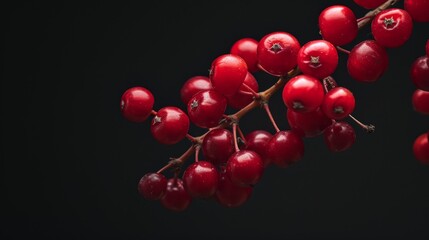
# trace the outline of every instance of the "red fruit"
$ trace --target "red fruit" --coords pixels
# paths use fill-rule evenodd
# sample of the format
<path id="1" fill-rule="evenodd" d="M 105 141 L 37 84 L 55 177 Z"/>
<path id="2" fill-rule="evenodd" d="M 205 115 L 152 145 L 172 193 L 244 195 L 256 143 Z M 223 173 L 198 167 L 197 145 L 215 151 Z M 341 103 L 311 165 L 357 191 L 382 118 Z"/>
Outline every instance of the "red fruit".
<path id="1" fill-rule="evenodd" d="M 280 167 L 285 167 L 301 159 L 304 153 L 304 144 L 301 138 L 295 133 L 291 131 L 280 131 L 275 134 L 271 139 L 268 145 L 268 155 L 272 163 Z"/>
<path id="2" fill-rule="evenodd" d="M 345 6 L 339 5 L 334 5 L 323 10 L 319 16 L 319 26 L 323 39 L 324 39 L 330 42 L 334 45 L 339 45 L 339 46 L 347 44 L 353 41 L 356 37 L 358 33 L 358 27 L 356 18 L 352 10 Z"/>
<path id="3" fill-rule="evenodd" d="M 227 100 L 223 95 L 216 91 L 212 90 L 209 90 L 200 92 L 195 95 L 191 99 L 188 103 L 188 107 L 187 107 L 190 120 L 196 125 L 202 128 L 210 128 L 218 125 L 220 121 L 223 117 L 227 104 Z"/>
<path id="4" fill-rule="evenodd" d="M 314 137 L 320 135 L 326 128 L 332 124 L 332 120 L 326 116 L 320 108 L 314 111 L 306 113 L 300 113 L 287 109 L 287 118 L 289 125 L 293 131 L 301 136 L 310 137 Z"/>
<path id="5" fill-rule="evenodd" d="M 416 87 L 420 89 L 425 91 L 429 91 L 429 56 L 424 56 L 417 58 L 413 63 L 411 67 L 411 78 Z"/>
<path id="6" fill-rule="evenodd" d="M 298 75 L 287 82 L 283 89 L 282 96 L 285 105 L 290 109 L 297 112 L 310 112 L 315 110 L 320 107 L 323 101 L 324 95 L 324 90 L 322 85 L 320 81 L 313 77 L 306 75 Z"/>
<path id="7" fill-rule="evenodd" d="M 240 56 L 246 62 L 248 69 L 248 71 L 253 72 L 255 72 L 259 70 L 257 65 L 258 61 L 257 52 L 258 41 L 254 39 L 250 38 L 244 38 L 235 42 L 232 47 L 230 51 L 231 54 Z"/>
<path id="8" fill-rule="evenodd" d="M 154 98 L 151 92 L 145 88 L 141 87 L 134 87 L 125 91 L 122 96 L 120 106 L 122 114 L 127 120 L 134 122 L 143 122 L 148 118 L 152 111 L 154 103 Z"/>
<path id="9" fill-rule="evenodd" d="M 225 171 L 221 171 L 218 186 L 215 196 L 217 201 L 222 205 L 228 207 L 237 207 L 241 205 L 247 201 L 250 197 L 253 190 L 253 188 L 249 186 L 239 186 L 235 184 L 230 180 Z"/>
<path id="10" fill-rule="evenodd" d="M 392 48 L 402 46 L 410 37 L 412 32 L 413 26 L 413 22 L 410 15 L 405 11 L 401 9 L 393 8 L 382 11 L 377 14 L 375 18 L 372 21 L 371 27 L 372 33 L 375 39 L 380 45 L 384 47 L 388 47 Z"/>
<path id="11" fill-rule="evenodd" d="M 236 55 L 228 54 L 220 56 L 213 61 L 210 72 L 210 79 L 212 83 L 214 89 L 226 96 L 231 96 L 235 94 L 239 89 L 243 82 L 246 76 L 248 71 L 246 62 L 240 57 Z"/>
<path id="12" fill-rule="evenodd" d="M 214 129 L 207 133 L 203 140 L 201 148 L 206 159 L 216 165 L 226 163 L 228 159 L 234 152 L 234 148 L 233 135 L 230 131 L 226 129 L 221 128 L 219 129 Z"/>
<path id="13" fill-rule="evenodd" d="M 239 110 L 240 109 L 244 107 L 253 101 L 254 96 L 253 95 L 247 88 L 242 85 L 237 93 L 232 96 L 228 97 L 227 96 L 228 105 L 235 109 Z M 259 92 L 259 87 L 257 82 L 253 75 L 250 73 L 248 73 L 243 83 L 244 84 L 245 84 L 249 87 L 255 92 Z"/>
<path id="14" fill-rule="evenodd" d="M 410 14 L 414 21 L 419 22 L 429 22 L 429 0 L 405 0 L 404 3 L 404 9 Z"/>
<path id="15" fill-rule="evenodd" d="M 272 137 L 272 134 L 266 131 L 262 130 L 256 130 L 249 133 L 245 136 L 246 144 L 245 148 L 246 150 L 250 150 L 256 152 L 261 158 L 263 162 L 265 167 L 270 163 L 268 156 L 268 144 Z"/>
<path id="16" fill-rule="evenodd" d="M 364 8 L 368 9 L 372 9 L 376 8 L 384 3 L 387 0 L 354 0 L 355 3 Z"/>
<path id="17" fill-rule="evenodd" d="M 171 107 L 165 107 L 159 110 L 156 115 L 153 119 L 150 129 L 153 136 L 157 141 L 163 144 L 174 144 L 178 142 L 184 138 L 188 132 L 190 123 L 187 115 L 179 108 L 169 106 Z"/>
<path id="18" fill-rule="evenodd" d="M 232 182 L 238 185 L 254 185 L 259 181 L 263 174 L 264 166 L 261 158 L 256 152 L 248 150 L 241 150 L 231 155 L 227 162 L 226 171 L 228 175 Z"/>
<path id="19" fill-rule="evenodd" d="M 300 46 L 299 42 L 294 36 L 286 32 L 274 32 L 264 36 L 259 42 L 257 50 L 258 56 L 258 62 L 261 67 L 267 72 L 272 75 L 277 76 L 281 76 L 285 75 L 294 68 L 297 64 L 297 57 Z"/>
<path id="20" fill-rule="evenodd" d="M 375 41 L 371 40 L 366 40 L 356 45 L 351 51 L 348 57 L 347 66 L 348 71 L 352 78 L 360 82 L 374 82 L 380 78 L 387 68 L 388 64 L 388 56 L 386 50 Z"/>
<path id="21" fill-rule="evenodd" d="M 161 204 L 166 208 L 170 210 L 180 212 L 178 211 L 183 211 L 188 207 L 192 200 L 191 196 L 187 192 L 184 187 L 183 182 L 180 178 L 172 178 L 167 181 L 167 185 L 165 194 L 164 195 L 161 199 Z"/>
<path id="22" fill-rule="evenodd" d="M 429 91 L 425 91 L 418 89 L 414 91 L 412 98 L 412 103 L 414 110 L 422 114 L 424 114 L 429 115 Z"/>
<path id="23" fill-rule="evenodd" d="M 355 141 L 356 136 L 353 127 L 349 124 L 345 122 L 336 122 L 324 130 L 324 139 L 325 143 L 330 151 L 334 152 L 338 152 L 346 150 L 352 146 Z"/>
<path id="24" fill-rule="evenodd" d="M 428 133 L 426 133 L 419 135 L 415 140 L 413 146 L 413 151 L 415 158 L 424 164 L 429 164 L 429 150 Z"/>
<path id="25" fill-rule="evenodd" d="M 332 74 L 335 70 L 338 64 L 338 54 L 336 49 L 330 42 L 323 40 L 315 40 L 309 42 L 302 46 L 298 54 L 298 66 L 304 74 L 312 76 L 316 78 L 322 79 Z"/>
<path id="26" fill-rule="evenodd" d="M 213 89 L 212 85 L 209 78 L 204 76 L 194 76 L 187 80 L 182 87 L 180 91 L 181 99 L 184 104 L 188 104 L 189 100 L 196 94 L 199 92 Z"/>
<path id="27" fill-rule="evenodd" d="M 163 175 L 159 173 L 146 173 L 140 180 L 138 184 L 138 190 L 140 194 L 140 195 L 149 200 L 157 200 L 161 198 L 165 193 L 167 185 L 167 180 L 164 175 Z"/>
<path id="28" fill-rule="evenodd" d="M 332 89 L 326 94 L 322 105 L 322 109 L 325 115 L 329 118 L 338 120 L 342 119 L 346 117 L 354 111 L 355 105 L 355 99 L 351 91 L 346 88 L 342 87 L 337 87 Z"/>
<path id="29" fill-rule="evenodd" d="M 198 161 L 188 166 L 184 173 L 183 178 L 184 185 L 189 194 L 193 197 L 207 198 L 212 196 L 216 191 L 218 183 L 219 176 L 217 171 L 213 164 L 209 162 L 205 161 Z"/>

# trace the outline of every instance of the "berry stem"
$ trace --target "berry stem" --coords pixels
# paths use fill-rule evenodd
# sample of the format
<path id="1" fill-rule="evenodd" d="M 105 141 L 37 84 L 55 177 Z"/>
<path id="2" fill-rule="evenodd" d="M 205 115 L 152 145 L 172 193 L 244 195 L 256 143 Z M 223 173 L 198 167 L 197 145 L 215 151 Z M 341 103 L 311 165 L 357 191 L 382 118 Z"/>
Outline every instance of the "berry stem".
<path id="1" fill-rule="evenodd" d="M 199 160 L 199 154 L 201 146 L 202 145 L 196 145 L 195 150 L 195 162 L 198 162 Z"/>
<path id="2" fill-rule="evenodd" d="M 363 129 L 368 133 L 371 133 L 375 131 L 375 126 L 371 124 L 367 125 L 363 123 L 354 117 L 350 114 L 349 117 L 355 122 Z"/>
<path id="3" fill-rule="evenodd" d="M 154 110 L 152 110 L 151 113 L 151 115 L 156 116 L 157 114 L 158 113 Z"/>
<path id="4" fill-rule="evenodd" d="M 259 94 L 252 89 L 252 88 L 247 85 L 248 84 L 243 83 L 242 86 L 248 91 L 247 93 L 251 92 L 250 93 L 256 98 L 259 98 Z M 245 93 L 247 92 L 245 91 L 244 91 Z"/>
<path id="5" fill-rule="evenodd" d="M 196 148 L 197 145 L 194 144 L 190 147 L 189 147 L 187 151 L 183 153 L 180 157 L 176 158 L 171 158 L 169 162 L 163 167 L 157 171 L 157 173 L 161 173 L 166 170 L 173 167 L 176 168 L 180 168 L 181 165 L 195 152 Z"/>
<path id="6" fill-rule="evenodd" d="M 350 51 L 339 46 L 336 46 L 336 47 L 339 51 L 344 53 L 348 55 L 350 54 Z"/>
<path id="7" fill-rule="evenodd" d="M 361 20 L 359 21 L 358 19 L 358 28 L 361 28 L 371 21 L 370 20 L 380 12 L 384 10 L 397 3 L 400 0 L 388 0 L 377 8 L 373 10 L 368 12 L 364 17 L 360 18 Z"/>
<path id="8" fill-rule="evenodd" d="M 276 122 L 273 117 L 270 109 L 268 103 L 264 103 L 263 105 L 264 109 L 266 112 L 273 126 L 276 131 L 276 132 L 280 132 L 280 128 L 279 130 L 277 123 L 276 125 Z"/>
<path id="9" fill-rule="evenodd" d="M 233 132 L 234 144 L 235 150 L 236 152 L 240 151 L 240 149 L 238 145 L 237 134 L 237 123 L 233 123 Z"/>
<path id="10" fill-rule="evenodd" d="M 196 143 L 197 141 L 197 139 L 189 134 L 186 134 L 186 138 L 193 143 Z"/>
<path id="11" fill-rule="evenodd" d="M 330 76 L 327 77 L 322 80 L 324 89 L 326 94 L 328 92 L 330 91 L 330 90 L 338 86 L 338 85 L 334 79 Z"/>
<path id="12" fill-rule="evenodd" d="M 238 125 L 237 127 L 237 131 L 238 131 L 241 142 L 245 145 L 247 144 L 246 141 L 245 137 L 240 127 Z"/>

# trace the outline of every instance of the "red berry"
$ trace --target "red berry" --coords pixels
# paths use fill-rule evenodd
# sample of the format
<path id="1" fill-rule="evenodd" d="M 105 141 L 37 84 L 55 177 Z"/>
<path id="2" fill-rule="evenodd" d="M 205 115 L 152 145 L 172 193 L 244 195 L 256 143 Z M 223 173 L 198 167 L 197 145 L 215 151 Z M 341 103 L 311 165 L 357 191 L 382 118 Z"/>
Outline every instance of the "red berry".
<path id="1" fill-rule="evenodd" d="M 387 0 L 354 0 L 355 3 L 364 8 L 368 9 L 372 9 L 376 8 L 384 3 Z"/>
<path id="2" fill-rule="evenodd" d="M 253 94 L 245 87 L 242 85 L 237 93 L 236 92 L 233 96 L 227 97 L 228 105 L 235 109 L 239 110 L 252 102 L 254 98 Z M 259 92 L 259 87 L 257 82 L 253 75 L 250 73 L 248 73 L 243 83 L 244 84 L 245 84 L 249 87 L 255 92 Z"/>
<path id="3" fill-rule="evenodd" d="M 356 37 L 358 33 L 358 27 L 356 18 L 352 10 L 345 6 L 339 5 L 335 5 L 327 8 L 323 10 L 319 16 L 319 26 L 323 39 L 328 41 L 335 45 L 339 45 L 339 46 L 347 44 L 353 41 Z"/>
<path id="4" fill-rule="evenodd" d="M 227 129 L 220 128 L 218 129 L 214 129 L 207 133 L 203 140 L 201 148 L 203 152 L 204 157 L 209 161 L 216 165 L 226 163 L 229 157 L 234 153 L 234 149 L 233 134 Z"/>
<path id="5" fill-rule="evenodd" d="M 217 201 L 222 205 L 228 207 L 238 207 L 244 203 L 250 198 L 253 188 L 249 186 L 239 186 L 232 182 L 228 176 L 225 171 L 221 171 L 218 186 L 215 196 Z"/>
<path id="6" fill-rule="evenodd" d="M 228 54 L 220 56 L 213 61 L 210 72 L 210 79 L 212 83 L 214 89 L 226 96 L 231 96 L 235 94 L 239 89 L 243 82 L 246 76 L 248 71 L 246 62 L 240 57 L 236 55 Z"/>
<path id="7" fill-rule="evenodd" d="M 405 0 L 404 3 L 404 9 L 410 14 L 414 21 L 419 22 L 429 22 L 429 0 Z"/>
<path id="8" fill-rule="evenodd" d="M 300 46 L 299 42 L 294 36 L 289 33 L 285 32 L 274 32 L 264 36 L 259 42 L 257 50 L 258 56 L 258 62 L 261 67 L 267 72 L 272 75 L 277 76 L 281 76 L 285 75 L 294 68 L 297 64 L 297 57 Z"/>
<path id="9" fill-rule="evenodd" d="M 193 96 L 199 92 L 213 89 L 212 85 L 209 78 L 204 76 L 194 76 L 187 80 L 182 87 L 180 91 L 181 99 L 183 103 L 187 105 L 189 101 Z"/>
<path id="10" fill-rule="evenodd" d="M 289 109 L 287 111 L 287 118 L 289 125 L 295 132 L 301 136 L 310 137 L 314 137 L 320 135 L 326 128 L 332 124 L 332 120 L 326 116 L 320 108 L 319 108 L 314 111 L 306 113 L 300 113 L 293 111 Z"/>
<path id="11" fill-rule="evenodd" d="M 231 155 L 227 162 L 226 171 L 228 175 L 232 182 L 238 185 L 253 185 L 257 183 L 261 178 L 263 173 L 264 167 L 262 160 L 256 152 L 248 150 L 241 150 Z"/>
<path id="12" fill-rule="evenodd" d="M 338 152 L 343 151 L 348 149 L 352 146 L 355 141 L 356 136 L 353 127 L 349 124 L 345 122 L 336 122 L 324 130 L 324 139 L 325 143 L 330 151 L 334 152 Z"/>
<path id="13" fill-rule="evenodd" d="M 268 154 L 271 162 L 280 167 L 285 167 L 301 159 L 304 153 L 304 144 L 301 138 L 295 133 L 291 131 L 279 131 L 272 137 L 268 145 Z"/>
<path id="14" fill-rule="evenodd" d="M 413 94 L 412 99 L 412 103 L 414 110 L 422 114 L 424 114 L 429 115 L 429 91 L 425 91 L 418 89 L 416 89 Z"/>
<path id="15" fill-rule="evenodd" d="M 164 195 L 161 199 L 161 204 L 166 208 L 173 211 L 183 211 L 188 207 L 192 200 L 191 196 L 188 193 L 185 189 L 183 183 L 182 179 L 178 178 L 172 178 L 167 181 L 167 185 L 165 194 Z"/>
<path id="16" fill-rule="evenodd" d="M 424 164 L 429 164 L 429 150 L 428 133 L 426 133 L 419 135 L 415 140 L 413 146 L 413 151 L 415 158 Z"/>
<path id="17" fill-rule="evenodd" d="M 348 57 L 347 66 L 348 71 L 351 77 L 356 80 L 360 82 L 374 82 L 380 78 L 387 68 L 388 64 L 388 56 L 386 50 L 375 41 L 371 40 L 366 40 L 356 45 L 351 51 Z"/>
<path id="18" fill-rule="evenodd" d="M 205 161 L 198 161 L 188 166 L 184 173 L 183 178 L 184 185 L 189 194 L 193 197 L 207 198 L 212 196 L 216 191 L 218 183 L 219 176 L 217 171 L 213 164 L 209 162 Z"/>
<path id="19" fill-rule="evenodd" d="M 335 70 L 338 64 L 338 54 L 336 49 L 330 42 L 323 40 L 315 40 L 309 42 L 302 46 L 298 54 L 298 66 L 304 74 L 312 76 L 316 78 L 322 79 L 332 74 Z"/>
<path id="20" fill-rule="evenodd" d="M 141 195 L 145 198 L 149 200 L 157 200 L 161 198 L 165 193 L 167 185 L 167 180 L 164 175 L 157 173 L 146 173 L 140 180 L 138 184 L 138 190 L 140 194 Z"/>
<path id="21" fill-rule="evenodd" d="M 143 122 L 148 118 L 152 111 L 154 103 L 154 97 L 150 91 L 142 87 L 134 87 L 125 91 L 121 98 L 121 102 L 120 106 L 122 114 L 127 120 L 134 122 Z"/>
<path id="22" fill-rule="evenodd" d="M 180 141 L 185 137 L 188 132 L 190 123 L 187 115 L 179 108 L 169 106 L 171 107 L 165 107 L 159 110 L 156 115 L 153 119 L 150 129 L 153 136 L 157 141 L 163 144 L 174 144 Z"/>
<path id="23" fill-rule="evenodd" d="M 240 56 L 246 62 L 248 69 L 248 71 L 253 72 L 259 71 L 257 63 L 258 65 L 257 49 L 258 43 L 259 42 L 254 39 L 250 38 L 244 38 L 235 42 L 232 47 L 230 51 L 231 54 Z"/>
<path id="24" fill-rule="evenodd" d="M 245 136 L 246 144 L 245 150 L 250 150 L 256 152 L 261 158 L 264 164 L 264 166 L 267 166 L 270 162 L 268 156 L 268 144 L 272 137 L 272 134 L 266 131 L 262 130 L 256 130 L 249 133 Z"/>
<path id="25" fill-rule="evenodd" d="M 388 9 L 378 13 L 372 21 L 371 27 L 372 33 L 375 39 L 381 46 L 388 47 L 392 48 L 402 46 L 410 37 L 412 32 L 413 26 L 413 22 L 410 15 L 405 11 L 401 9 L 394 8 Z"/>
<path id="26" fill-rule="evenodd" d="M 425 91 L 429 91 L 429 56 L 424 56 L 417 58 L 413 63 L 411 67 L 411 78 L 416 87 L 420 89 Z"/>
<path id="27" fill-rule="evenodd" d="M 337 87 L 332 89 L 326 94 L 322 105 L 322 109 L 325 114 L 328 118 L 339 120 L 344 118 L 348 116 L 348 115 L 352 113 L 355 107 L 355 99 L 351 91 L 346 88 L 342 87 Z"/>
<path id="28" fill-rule="evenodd" d="M 210 128 L 218 125 L 220 121 L 223 117 L 227 104 L 227 100 L 223 95 L 216 91 L 212 90 L 209 90 L 200 92 L 195 95 L 191 99 L 188 103 L 188 107 L 187 107 L 190 120 L 196 125 L 202 128 Z"/>
<path id="29" fill-rule="evenodd" d="M 320 107 L 323 101 L 324 95 L 324 90 L 322 85 L 320 81 L 313 77 L 306 75 L 298 75 L 287 82 L 283 89 L 282 96 L 285 105 L 290 109 L 297 112 L 310 112 L 315 110 Z"/>

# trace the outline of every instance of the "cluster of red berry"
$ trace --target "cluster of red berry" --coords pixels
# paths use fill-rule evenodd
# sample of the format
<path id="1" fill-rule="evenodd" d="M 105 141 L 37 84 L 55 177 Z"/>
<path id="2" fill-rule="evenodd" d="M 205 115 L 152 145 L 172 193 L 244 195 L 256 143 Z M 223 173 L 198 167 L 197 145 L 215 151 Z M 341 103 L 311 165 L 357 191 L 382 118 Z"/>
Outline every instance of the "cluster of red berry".
<path id="1" fill-rule="evenodd" d="M 302 46 L 292 34 L 285 32 L 274 32 L 268 34 L 258 41 L 250 38 L 241 39 L 234 43 L 229 54 L 219 56 L 212 63 L 208 77 L 200 76 L 193 77 L 185 82 L 180 92 L 182 100 L 187 106 L 187 113 L 174 106 L 164 107 L 157 111 L 153 111 L 154 97 L 150 91 L 142 87 L 129 88 L 122 96 L 121 107 L 124 118 L 134 122 L 143 122 L 152 114 L 151 131 L 153 137 L 161 144 L 175 144 L 187 137 L 193 145 L 181 156 L 171 160 L 157 172 L 144 175 L 138 185 L 138 190 L 145 199 L 158 200 L 168 209 L 178 211 L 186 209 L 193 198 L 215 198 L 220 204 L 230 207 L 240 206 L 250 197 L 253 187 L 261 178 L 265 167 L 271 164 L 281 167 L 285 167 L 301 159 L 304 153 L 303 137 L 313 137 L 323 134 L 327 147 L 334 152 L 347 150 L 355 142 L 355 132 L 353 127 L 342 119 L 349 117 L 370 133 L 375 126 L 363 124 L 351 115 L 355 106 L 355 98 L 349 89 L 339 86 L 331 76 L 338 66 L 338 50 L 348 54 L 347 68 L 351 77 L 360 82 L 373 82 L 380 78 L 388 66 L 388 56 L 385 48 L 399 47 L 407 41 L 412 33 L 413 21 L 429 22 L 429 0 L 405 0 L 405 9 L 388 8 L 398 1 L 392 0 L 354 0 L 359 6 L 373 10 L 358 20 L 350 8 L 340 5 L 331 6 L 322 11 L 319 17 L 321 40 L 310 41 Z M 429 91 L 429 69 L 429 51 L 426 45 L 427 56 L 419 58 L 412 66 L 412 78 L 418 89 L 412 98 L 416 111 L 429 114 Z M 242 116 L 259 105 L 264 108 L 276 131 L 275 135 L 263 130 L 257 130 L 244 135 L 239 126 L 239 121 Z M 270 111 L 268 102 L 272 95 L 282 89 L 283 102 L 287 108 L 287 119 L 291 130 L 279 130 Z M 415 141 L 414 150 L 417 159 L 429 164 L 429 152 L 428 135 L 426 132 Z M 350 52 L 340 47 L 355 40 L 360 28 L 370 21 L 374 40 L 366 40 L 357 44 Z M 280 79 L 273 85 L 260 93 L 258 83 L 252 73 L 261 70 Z M 204 134 L 196 138 L 189 134 L 190 123 L 209 130 Z M 180 170 L 186 160 L 194 154 L 195 162 L 187 166 L 181 178 Z M 167 169 L 172 169 L 174 177 L 167 179 L 162 173 Z M 227 106 L 238 110 L 235 114 L 225 115 Z M 205 160 L 199 160 L 200 150 Z"/>

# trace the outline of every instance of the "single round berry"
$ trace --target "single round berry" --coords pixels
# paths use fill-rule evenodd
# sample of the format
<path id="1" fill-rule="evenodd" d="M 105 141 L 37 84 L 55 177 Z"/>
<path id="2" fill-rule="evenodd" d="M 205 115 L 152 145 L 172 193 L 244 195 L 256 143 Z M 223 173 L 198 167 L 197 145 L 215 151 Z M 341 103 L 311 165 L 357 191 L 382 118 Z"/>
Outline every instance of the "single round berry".
<path id="1" fill-rule="evenodd" d="M 187 80 L 182 87 L 180 91 L 181 99 L 183 103 L 187 105 L 189 101 L 193 96 L 199 92 L 213 89 L 212 85 L 209 78 L 204 76 L 194 76 Z"/>
<path id="2" fill-rule="evenodd" d="M 259 87 L 257 82 L 253 75 L 249 72 L 246 76 L 246 77 L 243 83 L 247 85 L 248 86 L 246 87 L 242 85 L 239 90 L 239 91 L 232 96 L 228 97 L 227 98 L 228 105 L 237 110 L 241 109 L 252 102 L 254 98 L 254 96 L 249 90 L 247 87 L 249 87 L 255 92 L 259 92 Z"/>
<path id="3" fill-rule="evenodd" d="M 231 155 L 227 162 L 226 171 L 231 181 L 238 185 L 254 185 L 259 181 L 263 174 L 264 166 L 261 158 L 256 152 L 248 150 L 241 150 Z"/>
<path id="4" fill-rule="evenodd" d="M 207 198 L 213 196 L 216 191 L 218 183 L 219 175 L 214 165 L 209 162 L 205 161 L 198 161 L 188 166 L 183 175 L 183 180 L 185 188 L 192 197 Z"/>
<path id="5" fill-rule="evenodd" d="M 206 160 L 211 162 L 216 165 L 222 164 L 226 163 L 229 157 L 234 153 L 234 149 L 233 134 L 227 129 L 220 128 L 218 129 L 214 129 L 208 132 L 205 136 L 203 140 L 201 148 L 204 156 Z"/>
<path id="6" fill-rule="evenodd" d="M 429 56 L 424 56 L 417 58 L 413 63 L 411 67 L 411 78 L 416 87 L 420 89 L 425 91 L 429 91 Z"/>
<path id="7" fill-rule="evenodd" d="M 264 164 L 264 166 L 267 166 L 270 162 L 268 156 L 268 144 L 272 137 L 272 134 L 266 131 L 262 130 L 256 130 L 249 133 L 245 136 L 246 144 L 245 148 L 246 150 L 250 150 L 256 152 L 261 158 Z"/>
<path id="8" fill-rule="evenodd" d="M 157 200 L 161 198 L 165 193 L 167 185 L 167 180 L 164 175 L 163 175 L 159 173 L 146 173 L 140 180 L 138 184 L 138 190 L 140 194 L 140 195 L 149 200 Z"/>
<path id="9" fill-rule="evenodd" d="M 187 136 L 186 135 L 188 132 L 190 124 L 188 116 L 180 109 L 176 107 L 169 106 L 163 108 L 158 111 L 152 121 L 150 129 L 153 136 L 159 143 L 166 144 L 173 144 L 177 143 Z"/>
<path id="10" fill-rule="evenodd" d="M 240 57 L 236 55 L 228 54 L 220 56 L 213 61 L 210 72 L 210 79 L 214 89 L 226 96 L 231 96 L 235 94 L 239 89 L 243 82 L 246 76 L 248 71 L 246 62 Z"/>
<path id="11" fill-rule="evenodd" d="M 411 16 L 414 21 L 419 22 L 429 22 L 429 0 L 405 0 L 404 3 L 404 8 Z"/>
<path id="12" fill-rule="evenodd" d="M 207 90 L 198 93 L 192 97 L 188 104 L 187 110 L 188 110 L 189 117 L 192 123 L 202 128 L 210 128 L 218 125 L 223 116 L 227 105 L 227 101 L 225 97 L 217 91 L 211 90 Z"/>
<path id="13" fill-rule="evenodd" d="M 298 75 L 287 82 L 283 89 L 282 96 L 285 105 L 290 109 L 297 112 L 308 112 L 313 111 L 320 107 L 323 101 L 324 95 L 324 90 L 322 85 L 320 81 L 313 77 L 306 75 Z"/>
<path id="14" fill-rule="evenodd" d="M 425 91 L 418 89 L 416 89 L 413 94 L 412 97 L 412 103 L 414 110 L 422 114 L 424 114 L 429 115 L 429 91 Z"/>
<path id="15" fill-rule="evenodd" d="M 348 149 L 352 146 L 355 141 L 356 135 L 353 127 L 349 124 L 345 122 L 335 122 L 330 126 L 325 129 L 324 134 L 324 141 L 329 150 L 333 152 L 338 152 L 343 151 Z"/>
<path id="16" fill-rule="evenodd" d="M 413 22 L 410 15 L 404 10 L 395 8 L 380 11 L 372 21 L 371 27 L 372 33 L 375 39 L 381 46 L 386 47 L 392 48 L 402 46 L 410 37 L 412 32 L 413 26 Z"/>
<path id="17" fill-rule="evenodd" d="M 327 8 L 323 10 L 319 16 L 319 26 L 321 34 L 324 40 L 328 41 L 335 45 L 339 45 L 339 46 L 347 44 L 353 41 L 356 37 L 358 33 L 358 28 L 357 21 L 355 15 L 351 9 L 345 6 L 339 5 L 335 5 Z"/>
<path id="18" fill-rule="evenodd" d="M 356 45 L 351 51 L 348 57 L 347 66 L 348 71 L 351 77 L 356 80 L 360 82 L 374 82 L 380 78 L 387 68 L 388 64 L 388 56 L 386 50 L 375 41 L 371 40 L 366 40 Z"/>
<path id="19" fill-rule="evenodd" d="M 178 211 L 183 211 L 188 207 L 192 200 L 191 196 L 188 193 L 185 189 L 183 183 L 182 179 L 178 178 L 172 178 L 167 181 L 167 185 L 166 190 L 164 195 L 161 199 L 161 204 L 166 208 L 170 210 L 180 212 Z"/>
<path id="20" fill-rule="evenodd" d="M 230 51 L 231 54 L 240 56 L 246 62 L 248 69 L 248 71 L 253 72 L 259 71 L 258 64 L 257 49 L 258 43 L 259 42 L 254 39 L 250 38 L 244 38 L 235 42 L 232 47 Z"/>
<path id="21" fill-rule="evenodd" d="M 355 99 L 351 91 L 346 88 L 342 87 L 337 87 L 330 90 L 325 96 L 324 100 L 322 104 L 322 109 L 325 115 L 329 118 L 337 120 L 343 119 L 353 112 L 355 105 Z"/>
<path id="22" fill-rule="evenodd" d="M 306 113 L 301 113 L 293 111 L 289 109 L 287 111 L 287 120 L 290 127 L 296 133 L 304 137 L 314 137 L 320 135 L 326 128 L 332 124 L 332 120 L 326 116 L 320 108 L 319 108 L 314 111 Z"/>
<path id="23" fill-rule="evenodd" d="M 141 87 L 134 87 L 125 91 L 122 96 L 120 106 L 122 114 L 127 120 L 134 122 L 143 122 L 148 118 L 152 111 L 154 103 L 154 98 L 151 92 L 145 88 Z"/>
<path id="24" fill-rule="evenodd" d="M 228 207 L 236 207 L 240 206 L 246 202 L 250 197 L 252 193 L 253 188 L 249 186 L 241 186 L 237 185 L 231 181 L 227 174 L 225 170 L 220 172 L 219 182 L 217 190 L 215 194 L 216 200 L 222 205 Z"/>
<path id="25" fill-rule="evenodd" d="M 257 50 L 258 56 L 258 62 L 261 68 L 271 75 L 277 76 L 281 76 L 285 75 L 294 68 L 297 64 L 297 57 L 300 46 L 299 42 L 294 36 L 289 33 L 285 32 L 274 32 L 264 36 L 259 42 Z"/>
<path id="26" fill-rule="evenodd" d="M 300 136 L 295 133 L 291 131 L 279 131 L 272 137 L 268 145 L 268 154 L 271 162 L 280 167 L 286 167 L 294 163 L 302 158 L 304 153 L 304 144 Z"/>
<path id="27" fill-rule="evenodd" d="M 413 145 L 413 151 L 415 158 L 424 164 L 429 164 L 429 150 L 428 133 L 423 133 L 416 138 Z"/>
<path id="28" fill-rule="evenodd" d="M 322 79 L 332 74 L 335 70 L 338 64 L 338 54 L 336 49 L 330 42 L 323 40 L 315 40 L 309 42 L 302 46 L 298 54 L 298 66 L 304 74 L 312 76 L 316 78 Z"/>
<path id="29" fill-rule="evenodd" d="M 355 3 L 360 6 L 367 9 L 372 9 L 376 8 L 384 3 L 387 0 L 354 0 Z"/>

